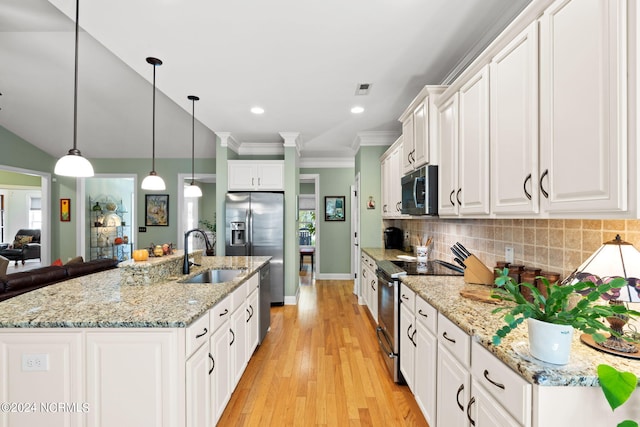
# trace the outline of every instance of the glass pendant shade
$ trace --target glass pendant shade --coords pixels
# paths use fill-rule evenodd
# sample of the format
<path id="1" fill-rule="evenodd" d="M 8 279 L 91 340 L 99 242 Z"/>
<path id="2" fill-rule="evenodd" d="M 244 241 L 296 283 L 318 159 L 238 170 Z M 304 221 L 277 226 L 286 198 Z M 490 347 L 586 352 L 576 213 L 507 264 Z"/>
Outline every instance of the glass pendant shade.
<path id="1" fill-rule="evenodd" d="M 195 185 L 192 181 L 192 183 L 184 188 L 184 198 L 202 197 L 202 192 L 199 186 Z"/>
<path id="2" fill-rule="evenodd" d="M 73 148 L 69 150 L 68 154 L 60 158 L 57 162 L 54 169 L 54 173 L 61 176 L 80 177 L 91 177 L 95 174 L 91 163 L 85 158 L 81 154 L 77 147 L 77 103 L 78 81 L 78 68 L 79 14 L 79 0 L 76 0 L 75 38 L 74 90 L 73 136 Z"/>
<path id="3" fill-rule="evenodd" d="M 148 176 L 144 178 L 141 184 L 141 188 L 144 190 L 157 191 L 161 191 L 166 189 L 166 187 L 163 179 L 154 172 L 156 171 L 152 171 Z"/>
<path id="4" fill-rule="evenodd" d="M 71 149 L 68 154 L 60 158 L 55 165 L 54 173 L 61 176 L 80 177 L 92 177 L 94 173 L 93 167 L 89 161 L 81 155 L 79 151 Z"/>

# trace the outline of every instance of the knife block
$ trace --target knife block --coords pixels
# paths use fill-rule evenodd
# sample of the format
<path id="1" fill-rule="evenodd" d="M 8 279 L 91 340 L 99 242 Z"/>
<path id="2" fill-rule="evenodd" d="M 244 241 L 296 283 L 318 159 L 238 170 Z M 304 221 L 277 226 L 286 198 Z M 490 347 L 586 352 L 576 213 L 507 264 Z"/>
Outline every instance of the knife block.
<path id="1" fill-rule="evenodd" d="M 492 271 L 481 262 L 478 258 L 473 255 L 471 255 L 464 260 L 466 267 L 464 271 L 464 277 L 465 283 L 473 284 L 492 285 L 494 284 L 494 276 Z"/>

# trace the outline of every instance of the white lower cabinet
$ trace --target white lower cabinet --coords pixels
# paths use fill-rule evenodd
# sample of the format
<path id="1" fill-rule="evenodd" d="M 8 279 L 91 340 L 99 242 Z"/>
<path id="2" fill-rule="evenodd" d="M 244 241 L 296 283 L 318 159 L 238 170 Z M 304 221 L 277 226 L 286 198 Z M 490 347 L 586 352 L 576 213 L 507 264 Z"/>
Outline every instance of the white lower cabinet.
<path id="1" fill-rule="evenodd" d="M 371 316 L 376 324 L 378 320 L 378 279 L 375 271 L 377 267 L 375 261 L 368 255 L 362 252 L 361 259 L 361 270 L 362 274 L 361 279 L 361 294 L 364 299 Z"/>
<path id="2" fill-rule="evenodd" d="M 209 345 L 203 345 L 187 360 L 185 369 L 186 383 L 186 427 L 210 426 L 211 422 L 211 381 L 209 373 L 213 367 L 213 359 L 209 349 Z"/>
<path id="3" fill-rule="evenodd" d="M 476 427 L 518 427 L 522 425 L 514 420 L 496 400 L 473 378 L 472 385 L 473 396 L 470 401 L 469 416 L 470 422 L 473 421 L 472 425 Z"/>
<path id="4" fill-rule="evenodd" d="M 231 385 L 231 354 L 230 350 L 231 336 L 228 317 L 227 313 L 227 319 L 212 336 L 210 342 L 210 351 L 213 361 L 213 369 L 210 376 L 211 398 L 211 425 L 215 425 L 222 414 L 230 398 L 233 387 Z"/>
<path id="5" fill-rule="evenodd" d="M 464 426 L 468 424 L 466 411 L 467 407 L 467 403 L 470 399 L 470 375 L 466 367 L 453 357 L 450 352 L 442 347 L 439 342 L 438 347 L 437 378 L 437 426 L 453 427 Z"/>
<path id="6" fill-rule="evenodd" d="M 418 297 L 415 302 L 416 333 L 415 338 L 416 349 L 415 352 L 414 389 L 413 390 L 417 404 L 421 409 L 429 425 L 434 426 L 436 421 L 436 401 L 437 369 L 437 340 L 435 335 L 437 322 L 437 310 L 422 299 Z"/>

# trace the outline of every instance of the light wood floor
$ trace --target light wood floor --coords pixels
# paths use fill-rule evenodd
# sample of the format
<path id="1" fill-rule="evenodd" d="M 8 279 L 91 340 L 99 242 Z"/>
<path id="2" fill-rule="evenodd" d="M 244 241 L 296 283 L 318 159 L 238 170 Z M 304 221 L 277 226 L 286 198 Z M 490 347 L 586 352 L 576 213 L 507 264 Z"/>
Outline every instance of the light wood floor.
<path id="1" fill-rule="evenodd" d="M 307 265 L 301 276 L 300 300 L 297 306 L 271 307 L 271 330 L 252 358 L 218 425 L 227 426 L 428 426 L 407 386 L 399 386 L 392 382 L 384 364 L 375 336 L 374 327 L 364 307 L 357 304 L 357 299 L 352 293 L 353 281 L 313 281 Z"/>

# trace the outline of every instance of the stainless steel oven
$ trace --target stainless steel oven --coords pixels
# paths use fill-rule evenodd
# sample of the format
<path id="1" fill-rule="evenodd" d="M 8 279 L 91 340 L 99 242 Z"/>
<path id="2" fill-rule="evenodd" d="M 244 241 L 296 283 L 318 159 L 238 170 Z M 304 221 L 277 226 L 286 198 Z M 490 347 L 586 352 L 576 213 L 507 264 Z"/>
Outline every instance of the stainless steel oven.
<path id="1" fill-rule="evenodd" d="M 405 381 L 400 371 L 399 357 L 400 351 L 399 347 L 400 343 L 399 326 L 399 293 L 400 283 L 397 277 L 393 277 L 382 269 L 377 268 L 378 288 L 378 326 L 376 329 L 377 338 L 390 374 L 395 382 L 404 384 Z"/>

